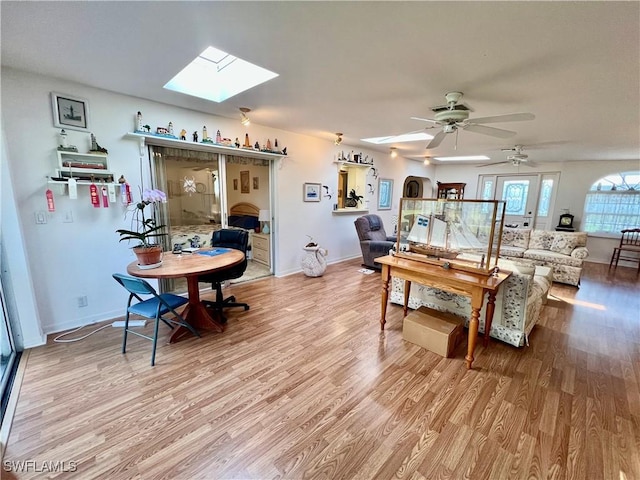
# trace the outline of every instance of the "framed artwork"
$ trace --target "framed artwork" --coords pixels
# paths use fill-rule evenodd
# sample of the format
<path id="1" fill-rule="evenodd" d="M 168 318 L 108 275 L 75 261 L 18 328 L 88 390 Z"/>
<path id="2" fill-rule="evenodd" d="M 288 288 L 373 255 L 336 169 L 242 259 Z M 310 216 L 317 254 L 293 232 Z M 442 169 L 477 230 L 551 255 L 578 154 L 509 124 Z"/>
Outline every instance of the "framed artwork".
<path id="1" fill-rule="evenodd" d="M 321 197 L 320 193 L 321 187 L 321 183 L 304 183 L 303 188 L 303 200 L 306 202 L 320 202 Z"/>
<path id="2" fill-rule="evenodd" d="M 253 188 L 254 190 L 258 190 L 259 188 L 259 177 L 253 177 Z"/>
<path id="3" fill-rule="evenodd" d="M 250 193 L 250 182 L 249 177 L 250 179 L 249 171 L 241 171 L 240 174 L 240 188 L 241 193 Z"/>
<path id="4" fill-rule="evenodd" d="M 380 178 L 378 188 L 378 210 L 390 210 L 392 203 L 393 183 L 393 179 L 386 179 Z"/>
<path id="5" fill-rule="evenodd" d="M 238 190 L 238 179 L 233 179 L 233 188 L 234 190 Z"/>
<path id="6" fill-rule="evenodd" d="M 85 131 L 89 131 L 88 112 L 89 109 L 87 100 L 82 98 L 74 97 L 64 94 L 53 92 L 51 94 L 54 126 L 61 128 Z"/>

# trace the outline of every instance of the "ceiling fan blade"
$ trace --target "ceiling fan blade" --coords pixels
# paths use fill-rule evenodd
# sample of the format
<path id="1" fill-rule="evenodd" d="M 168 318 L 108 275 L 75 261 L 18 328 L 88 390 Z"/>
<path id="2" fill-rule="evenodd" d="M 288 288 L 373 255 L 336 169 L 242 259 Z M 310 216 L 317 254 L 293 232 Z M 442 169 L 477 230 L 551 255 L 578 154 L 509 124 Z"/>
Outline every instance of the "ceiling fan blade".
<path id="1" fill-rule="evenodd" d="M 503 161 L 499 162 L 494 162 L 480 165 L 476 166 L 479 168 L 488 166 L 497 165 L 501 164 L 510 163 L 509 161 Z"/>
<path id="2" fill-rule="evenodd" d="M 440 123 L 438 121 L 433 119 L 429 119 L 418 117 L 409 117 L 413 120 L 415 120 L 427 122 L 436 124 Z"/>
<path id="3" fill-rule="evenodd" d="M 516 113 L 514 114 L 509 114 L 493 116 L 486 117 L 474 118 L 470 119 L 470 122 L 474 124 L 479 124 L 494 123 L 507 122 L 526 121 L 535 119 L 535 115 L 530 113 Z"/>
<path id="4" fill-rule="evenodd" d="M 529 167 L 537 167 L 538 165 L 538 164 L 532 161 L 528 160 L 525 162 L 521 162 L 522 165 L 525 165 Z"/>
<path id="5" fill-rule="evenodd" d="M 462 127 L 462 128 L 469 131 L 499 138 L 508 138 L 513 136 L 517 134 L 517 132 L 501 129 L 493 127 L 489 127 L 482 125 L 476 125 L 472 123 Z"/>
<path id="6" fill-rule="evenodd" d="M 435 148 L 440 145 L 440 144 L 446 135 L 445 131 L 440 131 L 440 132 L 436 134 L 429 144 L 427 145 L 426 149 L 430 149 Z"/>

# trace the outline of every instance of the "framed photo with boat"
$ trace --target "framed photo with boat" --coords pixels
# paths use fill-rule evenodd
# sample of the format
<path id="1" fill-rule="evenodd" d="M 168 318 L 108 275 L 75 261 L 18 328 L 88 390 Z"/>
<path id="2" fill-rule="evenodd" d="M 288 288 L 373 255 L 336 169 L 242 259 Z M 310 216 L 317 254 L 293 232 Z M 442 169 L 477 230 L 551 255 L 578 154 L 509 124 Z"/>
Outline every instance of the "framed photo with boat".
<path id="1" fill-rule="evenodd" d="M 83 131 L 89 131 L 89 105 L 86 99 L 59 93 L 51 92 L 51 96 L 54 126 L 59 128 Z"/>
<path id="2" fill-rule="evenodd" d="M 303 188 L 303 202 L 320 202 L 321 197 L 320 193 L 321 187 L 321 183 L 304 183 Z"/>

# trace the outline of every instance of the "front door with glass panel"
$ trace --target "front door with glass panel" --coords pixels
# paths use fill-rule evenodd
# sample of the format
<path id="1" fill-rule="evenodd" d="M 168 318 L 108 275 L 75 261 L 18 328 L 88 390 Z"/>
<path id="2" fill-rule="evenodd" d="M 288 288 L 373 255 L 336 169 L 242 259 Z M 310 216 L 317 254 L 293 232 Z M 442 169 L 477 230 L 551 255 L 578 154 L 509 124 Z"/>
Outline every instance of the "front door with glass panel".
<path id="1" fill-rule="evenodd" d="M 535 221 L 536 208 L 539 186 L 538 187 L 539 177 L 536 175 L 526 176 L 506 176 L 497 178 L 495 198 L 506 202 L 504 220 L 505 225 L 516 225 L 521 228 L 532 228 Z"/>

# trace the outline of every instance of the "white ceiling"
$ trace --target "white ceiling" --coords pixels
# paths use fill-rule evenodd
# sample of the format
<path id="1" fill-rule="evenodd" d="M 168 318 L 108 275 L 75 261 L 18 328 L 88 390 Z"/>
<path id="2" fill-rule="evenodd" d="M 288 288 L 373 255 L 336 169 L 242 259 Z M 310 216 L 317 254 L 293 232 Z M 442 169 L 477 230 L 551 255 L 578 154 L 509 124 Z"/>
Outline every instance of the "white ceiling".
<path id="1" fill-rule="evenodd" d="M 462 130 L 454 151 L 455 137 L 450 134 L 437 149 L 425 151 L 427 141 L 394 145 L 402 156 L 420 158 L 424 156 L 484 154 L 499 162 L 507 156 L 499 149 L 523 143 L 530 159 L 540 163 L 571 160 L 631 160 L 640 158 L 640 2 L 117 2 L 1 2 L 2 65 L 87 84 L 95 87 L 223 116 L 239 118 L 238 107 L 250 107 L 253 123 L 333 140 L 335 132 L 344 132 L 344 145 L 388 151 L 390 145 L 376 147 L 360 142 L 360 138 L 406 133 L 428 125 L 409 118 L 413 116 L 434 118 L 430 107 L 444 104 L 446 91 L 464 91 L 463 102 L 473 109 L 470 118 L 521 112 L 535 113 L 534 121 L 490 125 L 519 132 L 506 140 Z M 278 78 L 217 104 L 162 89 L 163 85 L 210 44 L 280 74 Z"/>

